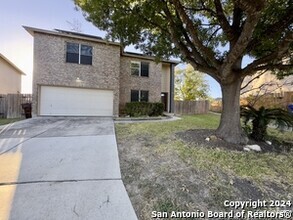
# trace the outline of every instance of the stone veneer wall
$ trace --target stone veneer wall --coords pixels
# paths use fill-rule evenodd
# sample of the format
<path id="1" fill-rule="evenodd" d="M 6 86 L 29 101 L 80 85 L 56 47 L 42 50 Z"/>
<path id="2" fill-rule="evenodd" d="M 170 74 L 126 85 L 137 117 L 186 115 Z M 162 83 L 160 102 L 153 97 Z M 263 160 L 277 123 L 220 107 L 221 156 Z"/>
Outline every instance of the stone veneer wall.
<path id="1" fill-rule="evenodd" d="M 119 46 L 91 41 L 75 39 L 74 38 L 57 36 L 41 33 L 34 33 L 34 65 L 33 88 L 33 116 L 39 115 L 37 102 L 39 98 L 40 85 L 77 87 L 85 88 L 98 89 L 113 90 L 114 98 L 113 114 L 118 116 L 119 106 L 119 84 L 120 62 L 120 48 Z M 80 64 L 66 63 L 66 42 L 73 42 L 93 46 L 93 60 L 92 65 L 84 65 Z M 76 82 L 77 77 L 83 82 Z"/>
<path id="2" fill-rule="evenodd" d="M 120 100 L 119 107 L 121 111 L 127 102 L 130 102 L 131 98 L 131 90 L 145 90 L 149 91 L 149 102 L 161 102 L 161 81 L 162 67 L 162 63 L 157 63 L 151 60 L 148 60 L 130 57 L 124 56 L 122 54 L 120 61 Z M 149 68 L 149 77 L 145 77 L 133 76 L 131 74 L 131 61 L 142 61 L 150 63 Z"/>

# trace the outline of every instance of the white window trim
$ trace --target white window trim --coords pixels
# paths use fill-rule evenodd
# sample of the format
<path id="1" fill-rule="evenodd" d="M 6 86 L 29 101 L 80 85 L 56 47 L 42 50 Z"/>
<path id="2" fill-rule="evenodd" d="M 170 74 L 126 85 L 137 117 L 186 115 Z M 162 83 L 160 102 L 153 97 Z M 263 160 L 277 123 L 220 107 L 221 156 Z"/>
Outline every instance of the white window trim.
<path id="1" fill-rule="evenodd" d="M 81 44 L 79 42 L 79 63 L 77 64 L 81 64 Z"/>
<path id="2" fill-rule="evenodd" d="M 87 45 L 85 44 L 72 42 L 66 41 L 66 43 L 73 43 L 78 44 L 79 48 L 79 52 L 78 56 L 79 54 L 78 59 L 78 63 L 77 64 L 81 65 L 81 47 L 82 45 L 92 47 L 92 56 L 93 58 L 93 53 L 94 47 L 91 45 Z"/>

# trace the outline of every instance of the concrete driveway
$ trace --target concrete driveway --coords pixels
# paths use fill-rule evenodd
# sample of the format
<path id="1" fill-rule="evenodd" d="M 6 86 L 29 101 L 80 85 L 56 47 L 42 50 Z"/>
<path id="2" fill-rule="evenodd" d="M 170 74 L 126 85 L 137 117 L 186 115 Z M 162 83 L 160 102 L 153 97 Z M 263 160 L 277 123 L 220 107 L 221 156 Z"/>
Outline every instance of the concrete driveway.
<path id="1" fill-rule="evenodd" d="M 0 126 L 0 219 L 27 219 L 31 220 L 36 219 L 92 219 L 111 220 L 115 219 L 128 220 L 137 219 L 130 201 L 121 179 L 117 147 L 113 122 L 112 118 L 78 117 L 43 117 L 20 121 L 8 126 Z"/>

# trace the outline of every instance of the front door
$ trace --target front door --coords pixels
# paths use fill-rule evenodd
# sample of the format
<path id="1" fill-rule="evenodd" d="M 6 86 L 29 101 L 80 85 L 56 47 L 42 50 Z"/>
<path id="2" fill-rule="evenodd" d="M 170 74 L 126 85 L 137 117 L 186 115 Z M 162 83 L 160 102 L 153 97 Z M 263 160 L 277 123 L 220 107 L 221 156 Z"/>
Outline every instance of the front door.
<path id="1" fill-rule="evenodd" d="M 162 93 L 161 94 L 161 101 L 164 105 L 164 111 L 167 111 L 168 109 L 168 93 L 164 92 Z"/>

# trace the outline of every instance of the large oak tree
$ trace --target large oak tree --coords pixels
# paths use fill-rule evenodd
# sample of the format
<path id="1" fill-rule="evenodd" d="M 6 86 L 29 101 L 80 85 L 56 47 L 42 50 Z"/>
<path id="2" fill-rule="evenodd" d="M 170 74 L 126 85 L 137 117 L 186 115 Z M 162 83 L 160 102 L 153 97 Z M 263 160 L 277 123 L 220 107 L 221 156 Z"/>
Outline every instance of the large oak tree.
<path id="1" fill-rule="evenodd" d="M 162 57 L 178 56 L 185 61 L 189 63 L 195 68 L 210 75 L 221 85 L 223 100 L 223 110 L 220 124 L 217 130 L 217 135 L 227 141 L 234 143 L 244 143 L 248 141 L 242 131 L 240 123 L 240 110 L 239 101 L 241 84 L 245 76 L 251 75 L 260 70 L 270 70 L 280 75 L 287 74 L 292 74 L 292 45 L 293 35 L 292 31 L 293 15 L 293 5 L 292 0 L 74 0 L 76 6 L 84 12 L 85 17 L 100 29 L 107 31 L 109 39 L 118 40 L 124 45 L 134 44 L 147 54 Z M 253 61 L 246 66 L 242 65 L 244 56 L 250 56 Z"/>

